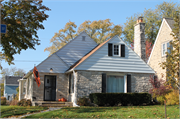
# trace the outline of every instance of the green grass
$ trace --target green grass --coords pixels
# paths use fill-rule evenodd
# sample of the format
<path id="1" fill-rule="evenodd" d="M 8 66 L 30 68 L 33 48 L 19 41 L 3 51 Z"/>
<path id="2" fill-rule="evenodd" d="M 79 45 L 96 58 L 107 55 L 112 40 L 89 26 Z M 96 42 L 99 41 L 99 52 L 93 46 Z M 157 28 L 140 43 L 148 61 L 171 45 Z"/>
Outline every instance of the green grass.
<path id="1" fill-rule="evenodd" d="M 162 105 L 156 105 L 154 106 L 131 106 L 113 107 L 68 107 L 53 111 L 47 112 L 31 115 L 25 118 L 164 118 L 164 106 Z M 174 105 L 176 106 L 167 106 L 167 117 L 172 118 L 179 118 L 179 110 L 178 105 Z"/>
<path id="2" fill-rule="evenodd" d="M 1 106 L 1 118 L 5 117 L 16 116 L 22 115 L 25 114 L 39 111 L 49 109 L 47 107 L 43 107 L 33 106 L 29 107 L 17 106 Z"/>

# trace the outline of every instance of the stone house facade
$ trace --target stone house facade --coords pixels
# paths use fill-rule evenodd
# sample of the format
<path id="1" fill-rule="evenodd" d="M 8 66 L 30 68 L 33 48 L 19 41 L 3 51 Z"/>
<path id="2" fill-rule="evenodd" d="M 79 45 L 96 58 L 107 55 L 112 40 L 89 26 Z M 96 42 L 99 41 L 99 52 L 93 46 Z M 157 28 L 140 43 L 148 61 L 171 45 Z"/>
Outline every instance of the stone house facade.
<path id="1" fill-rule="evenodd" d="M 170 41 L 174 40 L 173 39 L 173 36 L 169 34 L 173 33 L 172 32 L 173 27 L 174 29 L 173 23 L 174 25 L 174 20 L 170 18 L 163 18 L 159 31 L 157 36 L 151 53 L 148 61 L 148 65 L 155 71 L 157 76 L 159 77 L 157 78 L 163 78 L 165 80 L 166 74 L 166 69 L 162 69 L 162 67 L 160 67 L 160 63 L 164 62 L 165 60 L 166 62 L 166 56 L 165 52 L 168 52 L 168 47 L 170 47 Z M 162 76 L 163 74 L 163 77 Z"/>
<path id="2" fill-rule="evenodd" d="M 147 92 L 151 86 L 149 83 L 149 79 L 150 75 L 154 75 L 155 71 L 145 63 L 143 59 L 145 52 L 141 51 L 145 46 L 137 43 L 137 50 L 143 54 L 139 56 L 139 54 L 133 51 L 130 47 L 126 45 L 122 39 L 117 36 L 115 36 L 99 45 L 97 45 L 84 31 L 75 38 L 70 42 L 58 51 L 50 56 L 38 65 L 36 66 L 39 72 L 41 85 L 38 87 L 34 79 L 33 71 L 31 70 L 22 78 L 24 79 L 19 80 L 21 88 L 20 89 L 20 99 L 27 98 L 25 99 L 30 99 L 34 102 L 39 101 L 56 101 L 61 98 L 66 98 L 68 102 L 73 102 L 73 106 L 77 106 L 77 99 L 84 96 L 87 96 L 91 93 L 115 93 L 119 92 L 123 93 L 134 92 Z M 144 26 L 141 25 L 145 25 L 142 19 L 138 19 L 136 26 L 138 31 L 135 32 L 138 37 L 134 39 L 140 43 L 144 43 L 144 38 L 142 34 L 144 34 Z M 26 83 L 26 88 L 23 95 L 23 81 L 27 82 Z"/>

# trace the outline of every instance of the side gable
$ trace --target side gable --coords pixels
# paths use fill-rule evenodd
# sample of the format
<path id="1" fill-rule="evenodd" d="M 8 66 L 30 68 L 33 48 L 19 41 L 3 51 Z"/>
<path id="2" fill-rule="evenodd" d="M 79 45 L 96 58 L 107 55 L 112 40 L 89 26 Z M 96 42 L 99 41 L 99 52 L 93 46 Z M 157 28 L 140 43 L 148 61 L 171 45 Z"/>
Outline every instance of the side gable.
<path id="1" fill-rule="evenodd" d="M 90 51 L 96 46 L 97 46 L 97 43 L 92 39 L 84 32 L 81 33 L 77 36 L 70 42 L 58 51 L 55 54 L 63 60 L 69 67 L 79 60 L 80 59 L 86 54 Z"/>
<path id="2" fill-rule="evenodd" d="M 69 67 L 68 68 L 67 64 L 65 64 L 55 53 L 53 54 L 46 59 L 37 66 L 38 72 L 50 72 L 50 68 L 54 69 L 52 70 L 54 71 L 50 73 L 64 73 Z"/>
<path id="3" fill-rule="evenodd" d="M 154 52 L 155 47 L 157 47 L 157 43 L 159 39 L 162 39 L 158 37 L 160 37 L 160 35 L 165 38 L 163 39 L 166 39 L 165 35 L 166 37 L 168 35 L 169 36 L 172 31 L 172 25 L 173 27 L 172 23 L 172 19 L 171 22 L 170 21 L 169 19 L 168 22 L 167 22 L 165 18 L 164 18 L 162 22 L 159 30 L 157 36 L 152 50 L 149 58 L 147 63 L 148 65 L 151 59 L 152 55 Z M 163 31 L 161 30 L 166 29 L 166 32 L 169 34 L 163 33 L 161 32 Z M 168 24 L 169 23 L 171 23 L 171 27 L 169 24 Z"/>
<path id="4" fill-rule="evenodd" d="M 133 51 L 117 36 L 114 37 L 108 41 L 101 47 L 81 63 L 76 67 L 75 66 L 75 70 L 84 70 L 101 71 L 105 71 L 122 72 L 128 72 L 145 73 L 154 73 L 154 72 L 139 56 Z M 108 43 L 119 44 L 125 44 L 125 57 L 113 56 L 108 56 Z"/>

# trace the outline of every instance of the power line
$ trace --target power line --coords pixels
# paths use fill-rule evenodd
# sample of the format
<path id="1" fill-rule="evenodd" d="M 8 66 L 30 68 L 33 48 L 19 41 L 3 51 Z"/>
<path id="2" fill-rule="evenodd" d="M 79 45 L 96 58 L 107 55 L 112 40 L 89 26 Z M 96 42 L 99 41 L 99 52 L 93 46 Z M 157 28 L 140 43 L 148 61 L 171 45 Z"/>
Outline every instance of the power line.
<path id="1" fill-rule="evenodd" d="M 16 62 L 43 62 L 41 61 L 36 61 L 24 60 L 13 60 Z"/>

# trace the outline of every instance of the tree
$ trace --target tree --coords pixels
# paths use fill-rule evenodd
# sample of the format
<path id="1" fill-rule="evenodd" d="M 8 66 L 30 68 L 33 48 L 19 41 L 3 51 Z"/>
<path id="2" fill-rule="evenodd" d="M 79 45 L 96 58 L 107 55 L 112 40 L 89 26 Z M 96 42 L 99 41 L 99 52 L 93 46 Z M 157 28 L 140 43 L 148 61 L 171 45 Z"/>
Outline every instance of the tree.
<path id="1" fill-rule="evenodd" d="M 178 79 L 179 79 L 179 65 L 180 61 L 179 63 L 180 55 L 180 30 L 179 32 L 180 28 L 180 12 L 178 11 L 176 11 L 176 17 L 174 19 L 175 23 L 174 26 L 173 33 L 170 34 L 174 37 L 173 41 L 170 42 L 170 46 L 172 47 L 167 48 L 171 51 L 170 52 L 166 52 L 167 58 L 166 56 L 166 61 L 165 61 L 161 63 L 160 64 L 161 68 L 166 70 L 166 80 L 167 80 L 169 84 L 174 85 L 176 88 L 177 86 L 180 92 L 180 86 L 179 82 L 180 83 Z"/>
<path id="2" fill-rule="evenodd" d="M 154 76 L 150 76 L 150 80 L 149 80 L 152 86 L 152 89 L 149 90 L 149 93 L 152 94 L 153 99 L 154 98 L 158 97 L 162 97 L 163 101 L 164 99 L 165 111 L 165 118 L 167 118 L 166 107 L 166 103 L 167 99 L 166 98 L 166 94 L 167 94 L 171 91 L 171 87 L 168 85 L 166 85 L 166 81 L 161 78 L 161 79 L 156 78 L 158 77 L 154 78 Z"/>
<path id="3" fill-rule="evenodd" d="M 39 29 L 44 29 L 44 27 L 41 23 L 48 18 L 48 15 L 44 12 L 50 10 L 49 8 L 43 5 L 42 4 L 42 0 L 29 1 L 27 0 L 21 0 L 15 1 L 11 0 L 9 1 L 5 1 L 1 2 L 1 20 L 2 24 L 6 24 L 7 26 L 7 33 L 5 34 L 1 34 L 2 55 L 3 55 L 6 61 L 10 64 L 11 64 L 14 59 L 13 55 L 22 53 L 21 52 L 21 50 L 25 50 L 29 48 L 31 49 L 35 49 L 35 45 L 40 45 L 37 33 L 38 28 Z"/>
<path id="4" fill-rule="evenodd" d="M 111 21 L 110 23 L 110 19 L 104 19 L 106 20 L 92 21 L 94 22 L 88 21 L 83 22 L 80 26 L 79 26 L 77 31 L 74 29 L 77 27 L 74 22 L 69 21 L 65 26 L 64 29 L 60 29 L 58 33 L 56 33 L 50 41 L 51 44 L 52 42 L 52 46 L 45 48 L 44 52 L 45 51 L 49 51 L 51 56 L 51 54 L 52 54 L 61 48 L 69 42 L 76 36 L 82 32 L 83 31 L 85 31 L 95 42 L 99 44 L 103 42 L 111 37 L 115 36 L 116 35 L 121 36 L 122 31 L 122 27 L 119 25 L 114 25 Z"/>
<path id="5" fill-rule="evenodd" d="M 123 28 L 124 40 L 129 44 L 133 43 L 134 37 L 134 24 L 136 24 L 136 20 L 137 20 L 139 16 L 143 16 L 144 18 L 144 22 L 146 23 L 145 34 L 145 38 L 153 45 L 155 40 L 161 24 L 163 17 L 167 17 L 174 18 L 175 16 L 175 11 L 180 11 L 180 4 L 175 3 L 171 2 L 164 2 L 161 4 L 156 6 L 156 9 L 150 9 L 146 10 L 146 8 L 143 13 L 135 14 L 132 16 L 127 18 L 127 22 L 123 25 L 126 26 Z"/>
<path id="6" fill-rule="evenodd" d="M 100 44 L 111 37 L 115 36 L 116 35 L 121 36 L 122 31 L 122 27 L 119 25 L 114 25 L 111 21 L 110 23 L 110 19 L 104 19 L 106 20 L 92 21 L 94 22 L 88 21 L 86 21 L 81 24 L 78 29 L 78 34 L 83 31 L 85 31 L 91 38 L 95 40 L 96 43 Z"/>
<path id="7" fill-rule="evenodd" d="M 45 48 L 44 51 L 49 51 L 50 53 L 49 55 L 53 54 L 55 52 L 64 46 L 69 42 L 77 35 L 75 29 L 77 27 L 74 22 L 69 21 L 65 26 L 64 29 L 60 29 L 58 33 L 54 33 L 56 34 L 51 38 L 50 43 L 52 43 L 52 46 Z"/>

